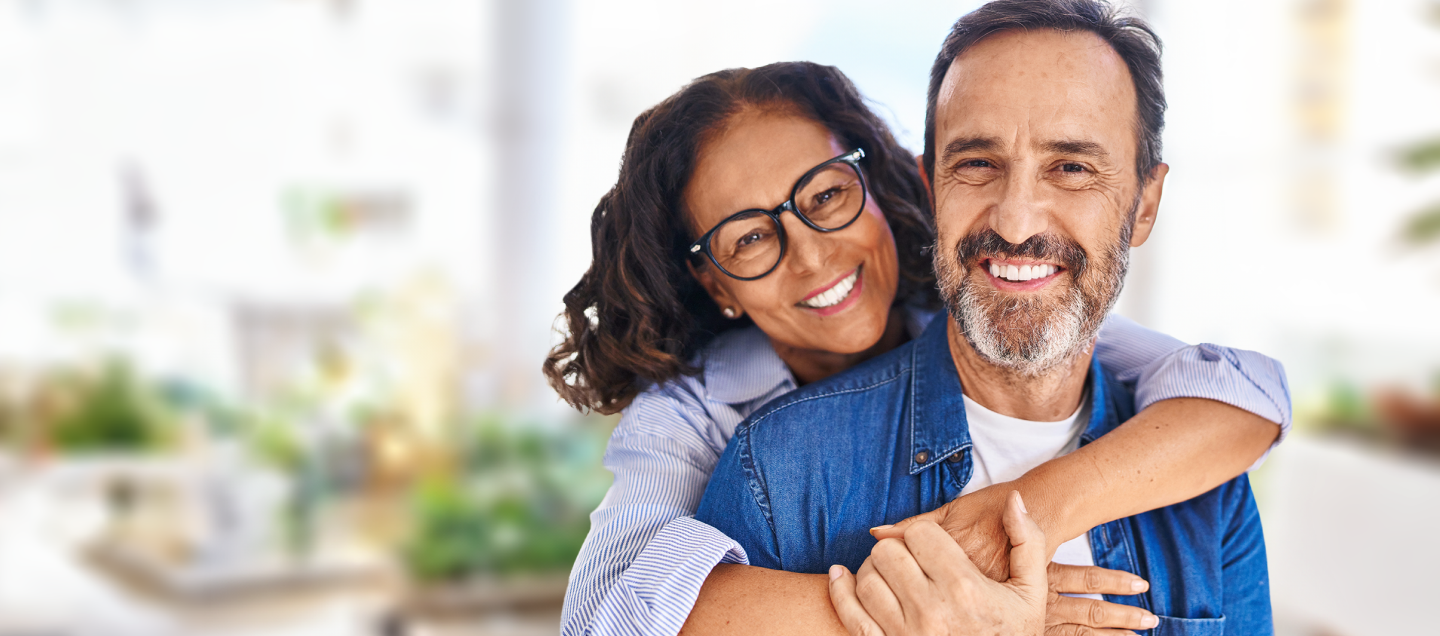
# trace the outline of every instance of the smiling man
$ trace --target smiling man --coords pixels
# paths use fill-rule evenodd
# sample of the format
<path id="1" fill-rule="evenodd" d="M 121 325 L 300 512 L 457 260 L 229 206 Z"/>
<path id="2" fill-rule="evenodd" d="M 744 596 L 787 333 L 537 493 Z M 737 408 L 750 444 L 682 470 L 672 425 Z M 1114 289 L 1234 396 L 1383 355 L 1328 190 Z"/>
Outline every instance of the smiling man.
<path id="1" fill-rule="evenodd" d="M 893 591 L 903 586 L 964 587 L 928 569 L 924 552 L 936 526 L 912 520 L 895 529 L 887 526 L 942 507 L 957 496 L 1008 480 L 1104 435 L 1134 414 L 1134 396 L 1094 361 L 1091 346 L 1125 279 L 1129 249 L 1145 242 L 1155 222 L 1168 166 L 1160 162 L 1160 130 L 1165 105 L 1160 83 L 1159 44 L 1147 28 L 1093 1 L 998 0 L 961 19 L 948 38 L 933 70 L 924 162 L 933 187 L 938 238 L 933 260 L 951 319 L 934 321 L 922 337 L 857 368 L 790 393 L 757 412 L 737 429 L 710 482 L 696 517 L 740 542 L 753 565 L 802 572 L 830 572 L 837 610 L 853 632 L 862 622 L 889 631 L 913 627 L 913 608 L 900 606 Z M 1263 536 L 1248 481 L 1243 475 L 1187 502 L 1048 537 L 1058 562 L 1099 566 L 1136 573 L 1151 583 L 1143 595 L 1105 597 L 1112 602 L 1139 606 L 1159 616 L 1157 634 L 1272 634 Z M 963 599 L 963 590 L 933 595 L 935 599 Z"/>

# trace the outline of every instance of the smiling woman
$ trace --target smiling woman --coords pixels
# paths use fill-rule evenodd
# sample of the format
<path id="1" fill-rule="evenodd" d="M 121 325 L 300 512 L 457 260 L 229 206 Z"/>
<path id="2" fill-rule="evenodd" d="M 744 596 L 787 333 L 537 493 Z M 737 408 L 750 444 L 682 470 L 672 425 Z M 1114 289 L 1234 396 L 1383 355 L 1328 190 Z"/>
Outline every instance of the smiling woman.
<path id="1" fill-rule="evenodd" d="M 604 461 L 616 476 L 574 566 L 566 596 L 562 634 L 740 630 L 750 633 L 832 633 L 842 631 L 824 576 L 750 567 L 743 547 L 694 516 L 712 470 L 741 421 L 771 400 L 892 350 L 923 331 L 939 305 L 929 249 L 936 241 L 928 195 L 915 158 L 898 143 L 845 76 L 835 68 L 797 61 L 707 74 L 635 119 L 617 182 L 601 200 L 591 219 L 592 265 L 565 299 L 566 335 L 545 361 L 544 373 L 561 397 L 578 409 L 621 414 Z M 956 499 L 946 529 L 985 575 L 1003 579 L 1010 545 L 1001 523 L 1009 488 L 1021 492 L 1054 548 L 1093 525 L 1091 517 L 1115 518 L 1192 497 L 1197 483 L 1209 488 L 1240 473 L 1267 449 L 1279 429 L 1265 419 L 1218 402 L 1164 398 L 1203 397 L 1253 406 L 1265 396 L 1283 392 L 1284 379 L 1267 360 L 1233 355 L 1226 364 L 1189 365 L 1182 357 L 1201 355 L 1175 340 L 1119 320 L 1101 334 L 1096 356 L 1117 375 L 1129 374 L 1162 400 L 1099 442 L 1068 456 L 1065 467 L 1046 465 L 1020 479 Z M 1090 568 L 1051 578 L 1051 622 L 1089 627 L 1141 627 L 1144 616 L 1116 605 L 1107 614 L 1057 593 L 1133 593 L 1133 575 Z M 1056 278 L 1083 271 L 1083 256 L 1042 263 L 1061 266 Z M 1096 466 L 1123 466 L 1124 474 L 1097 473 Z M 1080 583 L 1100 579 L 1117 587 L 1098 589 Z M 1271 419 L 1288 423 L 1288 402 Z M 1144 375 L 1146 364 L 1165 371 Z M 900 592 L 899 603 L 917 602 Z"/>

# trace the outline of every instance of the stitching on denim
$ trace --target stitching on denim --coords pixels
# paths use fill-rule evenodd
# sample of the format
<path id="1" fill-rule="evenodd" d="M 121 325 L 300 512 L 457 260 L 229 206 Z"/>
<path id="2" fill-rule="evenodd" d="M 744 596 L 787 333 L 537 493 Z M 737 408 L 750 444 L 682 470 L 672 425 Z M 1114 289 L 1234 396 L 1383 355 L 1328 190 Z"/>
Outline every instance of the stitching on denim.
<path id="1" fill-rule="evenodd" d="M 796 401 L 776 406 L 759 416 L 743 427 L 746 432 L 754 429 L 767 418 L 793 406 L 818 399 L 872 390 L 901 379 L 906 374 L 911 370 L 906 369 L 895 376 L 870 385 L 825 393 L 798 399 Z"/>
<path id="2" fill-rule="evenodd" d="M 764 486 L 764 479 L 754 461 L 747 429 L 744 433 L 737 433 L 738 452 L 742 467 L 746 474 L 748 486 L 753 499 L 766 521 L 773 535 L 775 534 L 775 529 L 767 492 Z"/>

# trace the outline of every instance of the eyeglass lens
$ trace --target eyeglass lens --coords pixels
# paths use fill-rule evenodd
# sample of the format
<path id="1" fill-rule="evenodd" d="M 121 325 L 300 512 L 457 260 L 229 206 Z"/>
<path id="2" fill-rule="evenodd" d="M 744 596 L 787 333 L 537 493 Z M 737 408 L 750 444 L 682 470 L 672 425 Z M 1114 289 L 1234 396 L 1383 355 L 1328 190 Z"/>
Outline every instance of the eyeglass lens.
<path id="1" fill-rule="evenodd" d="M 760 276 L 772 269 L 782 257 L 783 231 L 778 225 L 775 218 L 760 210 L 752 210 L 729 219 L 712 234 L 709 247 L 718 264 L 732 275 L 743 278 Z M 837 162 L 830 164 L 810 175 L 797 185 L 793 200 L 799 214 L 821 229 L 831 230 L 843 227 L 855 219 L 863 208 L 864 196 L 860 176 L 850 164 Z"/>

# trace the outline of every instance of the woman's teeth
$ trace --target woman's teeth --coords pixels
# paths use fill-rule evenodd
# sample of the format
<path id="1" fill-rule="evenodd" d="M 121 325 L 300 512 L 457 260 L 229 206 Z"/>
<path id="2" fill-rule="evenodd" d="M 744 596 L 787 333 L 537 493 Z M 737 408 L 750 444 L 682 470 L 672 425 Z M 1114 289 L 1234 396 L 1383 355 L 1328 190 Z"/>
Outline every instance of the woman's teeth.
<path id="1" fill-rule="evenodd" d="M 1058 271 L 1058 266 L 1043 264 L 1017 266 L 1013 265 L 1001 265 L 991 261 L 990 266 L 990 272 L 992 276 L 1014 282 L 1019 282 L 1048 277 Z"/>
<path id="2" fill-rule="evenodd" d="M 832 306 L 844 300 L 852 290 L 858 278 L 858 268 L 828 290 L 802 302 L 802 305 L 813 308 L 823 308 Z"/>

